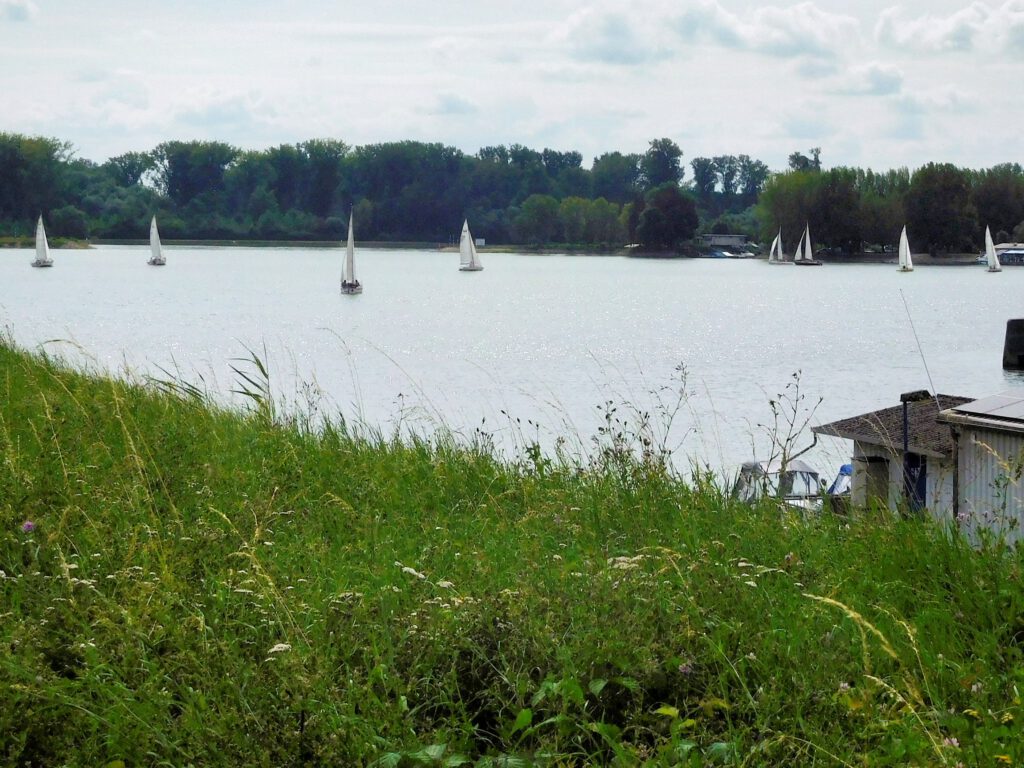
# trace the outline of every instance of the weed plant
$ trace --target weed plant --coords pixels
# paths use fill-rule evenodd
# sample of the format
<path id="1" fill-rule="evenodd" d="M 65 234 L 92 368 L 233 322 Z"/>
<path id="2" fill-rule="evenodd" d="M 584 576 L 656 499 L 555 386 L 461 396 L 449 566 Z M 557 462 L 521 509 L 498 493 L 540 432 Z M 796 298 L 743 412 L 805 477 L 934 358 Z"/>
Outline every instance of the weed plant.
<path id="1" fill-rule="evenodd" d="M 681 479 L 648 447 L 632 452 L 621 432 L 604 437 L 588 463 L 546 458 L 534 448 L 517 460 L 498 459 L 486 441 L 387 436 L 337 420 L 323 426 L 276 414 L 258 368 L 238 381 L 253 407 L 242 413 L 215 406 L 195 386 L 115 380 L 72 370 L 59 361 L 17 350 L 0 344 L 0 763 L 13 766 L 356 765 L 402 766 L 1019 765 L 1024 761 L 1022 718 L 1024 603 L 1020 554 L 993 539 L 973 548 L 955 531 L 874 511 L 806 518 L 769 500 L 753 508 L 730 499 L 707 472 Z"/>

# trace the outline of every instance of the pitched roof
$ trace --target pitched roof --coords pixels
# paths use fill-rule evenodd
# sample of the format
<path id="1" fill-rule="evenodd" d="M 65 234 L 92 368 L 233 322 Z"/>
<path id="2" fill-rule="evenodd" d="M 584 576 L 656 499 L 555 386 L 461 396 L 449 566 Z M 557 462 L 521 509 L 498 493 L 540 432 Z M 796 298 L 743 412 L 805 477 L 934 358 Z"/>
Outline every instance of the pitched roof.
<path id="1" fill-rule="evenodd" d="M 973 398 L 939 394 L 934 397 L 908 403 L 908 443 L 910 452 L 946 459 L 952 455 L 953 443 L 949 425 L 937 421 L 940 411 L 971 402 Z M 903 404 L 814 427 L 813 432 L 857 441 L 868 444 L 881 446 L 896 452 L 902 451 L 903 443 Z"/>

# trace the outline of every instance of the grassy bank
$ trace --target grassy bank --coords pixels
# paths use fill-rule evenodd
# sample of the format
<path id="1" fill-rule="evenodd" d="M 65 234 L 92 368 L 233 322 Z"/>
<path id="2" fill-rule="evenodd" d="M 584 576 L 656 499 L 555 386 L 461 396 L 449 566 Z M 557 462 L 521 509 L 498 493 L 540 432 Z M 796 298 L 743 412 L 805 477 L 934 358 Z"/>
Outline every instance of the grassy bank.
<path id="1" fill-rule="evenodd" d="M 256 394 L 249 414 L 226 413 L 185 389 L 176 393 L 87 376 L 0 344 L 0 764 L 7 765 L 577 765 L 993 765 L 1022 763 L 1024 598 L 1020 557 L 995 543 L 978 550 L 928 524 L 868 515 L 803 521 L 772 506 L 750 509 L 724 498 L 710 482 L 685 483 L 610 446 L 586 469 L 556 466 L 530 451 L 520 463 L 498 462 L 486 448 L 355 434 L 342 424 L 318 430 L 281 418 Z"/>

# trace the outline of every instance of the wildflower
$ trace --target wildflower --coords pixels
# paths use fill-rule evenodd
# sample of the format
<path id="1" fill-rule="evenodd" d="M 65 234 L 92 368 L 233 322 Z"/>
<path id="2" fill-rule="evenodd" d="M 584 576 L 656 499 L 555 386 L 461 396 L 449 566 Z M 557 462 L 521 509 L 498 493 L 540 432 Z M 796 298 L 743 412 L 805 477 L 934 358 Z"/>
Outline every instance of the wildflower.
<path id="1" fill-rule="evenodd" d="M 424 574 L 417 571 L 413 568 L 408 566 L 402 566 L 402 572 L 412 576 L 420 580 L 426 579 L 426 576 Z"/>
<path id="2" fill-rule="evenodd" d="M 999 754 L 994 756 L 996 761 L 1000 763 L 1007 764 L 1007 765 L 1012 764 L 1012 760 L 1010 756 L 1005 754 Z"/>
<path id="3" fill-rule="evenodd" d="M 838 690 L 839 693 L 844 693 L 850 690 L 850 684 L 844 681 L 839 683 Z"/>
<path id="4" fill-rule="evenodd" d="M 454 585 L 451 581 L 443 580 L 436 584 L 440 588 L 446 589 L 450 589 L 454 587 Z"/>
<path id="5" fill-rule="evenodd" d="M 33 521 L 29 520 L 25 520 L 21 526 L 21 531 L 25 533 L 30 533 L 34 531 L 36 527 L 36 525 Z"/>
<path id="6" fill-rule="evenodd" d="M 943 746 L 954 748 L 959 748 L 959 744 L 958 740 L 954 737 L 946 737 L 943 741 Z"/>
<path id="7" fill-rule="evenodd" d="M 758 586 L 757 583 L 751 580 L 750 580 L 743 582 L 748 586 L 756 588 Z"/>
<path id="8" fill-rule="evenodd" d="M 679 664 L 678 669 L 679 673 L 685 676 L 689 676 L 693 673 L 694 669 L 692 662 L 688 660 Z"/>
<path id="9" fill-rule="evenodd" d="M 981 692 L 983 687 L 981 682 L 977 682 L 971 685 L 971 691 L 973 694 L 977 694 Z"/>
<path id="10" fill-rule="evenodd" d="M 752 661 L 756 661 L 757 659 L 756 654 L 753 652 L 749 652 L 746 656 L 747 659 Z"/>
<path id="11" fill-rule="evenodd" d="M 285 652 L 290 651 L 292 647 L 289 643 L 278 643 L 269 649 L 268 653 L 273 654 Z"/>
<path id="12" fill-rule="evenodd" d="M 1012 713 L 1006 711 L 1000 718 L 1000 722 L 1004 724 L 1011 722 L 1013 722 L 1014 718 Z"/>

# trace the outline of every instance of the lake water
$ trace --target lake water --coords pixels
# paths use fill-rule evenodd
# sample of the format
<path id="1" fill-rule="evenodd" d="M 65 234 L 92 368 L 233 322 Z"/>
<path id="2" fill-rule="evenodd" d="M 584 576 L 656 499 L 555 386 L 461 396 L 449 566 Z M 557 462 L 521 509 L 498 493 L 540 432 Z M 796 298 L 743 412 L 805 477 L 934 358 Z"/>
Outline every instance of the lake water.
<path id="1" fill-rule="evenodd" d="M 623 418 L 634 408 L 651 412 L 656 437 L 662 434 L 659 404 L 672 405 L 680 365 L 685 367 L 687 396 L 669 437 L 681 466 L 690 458 L 727 470 L 768 449 L 759 424 L 771 420 L 770 402 L 798 372 L 808 407 L 823 399 L 811 421 L 816 424 L 899 403 L 900 392 L 931 388 L 903 303 L 905 296 L 935 387 L 942 393 L 979 397 L 1024 384 L 1024 380 L 1000 369 L 1006 319 L 1024 316 L 1024 268 L 989 275 L 983 267 L 924 267 L 903 275 L 891 264 L 773 267 L 762 261 L 655 259 L 576 255 L 483 254 L 484 272 L 460 273 L 456 252 L 363 249 L 357 252 L 357 273 L 366 290 L 355 298 L 338 294 L 341 249 L 166 247 L 167 267 L 147 267 L 147 247 L 102 246 L 86 251 L 55 251 L 53 269 L 31 269 L 29 250 L 0 250 L 0 322 L 20 345 L 91 361 L 105 369 L 160 376 L 171 370 L 232 402 L 237 379 L 230 366 L 253 350 L 269 359 L 274 390 L 294 408 L 313 398 L 327 414 L 339 412 L 388 432 L 399 425 L 425 433 L 441 423 L 467 437 L 480 427 L 510 452 L 535 437 L 549 449 L 560 435 L 576 448 L 591 446 L 610 400 Z M 850 443 L 830 440 L 809 456 L 829 478 L 849 456 Z"/>

